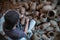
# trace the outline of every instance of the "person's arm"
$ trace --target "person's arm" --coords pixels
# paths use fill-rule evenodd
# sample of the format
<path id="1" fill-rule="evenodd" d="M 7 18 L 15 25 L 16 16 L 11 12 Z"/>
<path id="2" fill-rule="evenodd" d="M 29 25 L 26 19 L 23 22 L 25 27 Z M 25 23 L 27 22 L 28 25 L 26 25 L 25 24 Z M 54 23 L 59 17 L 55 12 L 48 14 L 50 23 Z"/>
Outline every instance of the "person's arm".
<path id="1" fill-rule="evenodd" d="M 29 21 L 28 17 L 26 20 L 25 32 L 26 34 L 28 30 Z"/>

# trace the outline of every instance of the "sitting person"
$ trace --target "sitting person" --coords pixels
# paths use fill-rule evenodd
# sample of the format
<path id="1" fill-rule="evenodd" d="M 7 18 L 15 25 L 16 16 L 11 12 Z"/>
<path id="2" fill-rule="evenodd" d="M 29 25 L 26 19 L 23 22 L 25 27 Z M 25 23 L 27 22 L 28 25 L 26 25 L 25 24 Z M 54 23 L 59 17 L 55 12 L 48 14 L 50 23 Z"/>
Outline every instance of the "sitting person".
<path id="1" fill-rule="evenodd" d="M 4 17 L 5 21 L 3 27 L 3 29 L 6 35 L 12 39 L 15 40 L 20 40 L 18 39 L 22 40 L 24 39 L 25 40 L 26 40 L 26 35 L 28 27 L 29 21 L 28 17 L 27 19 L 26 17 L 26 22 L 25 31 L 20 30 L 20 27 L 22 26 L 18 26 L 19 20 L 19 15 L 16 11 L 12 10 L 13 11 L 8 11 L 5 15 Z M 21 39 L 21 38 L 22 38 L 22 39 Z"/>
<path id="2" fill-rule="evenodd" d="M 21 24 L 19 22 L 19 16 L 18 12 L 14 11 L 8 11 L 5 15 L 4 17 L 5 21 L 4 26 L 3 24 L 3 29 L 6 35 L 15 40 L 17 39 L 17 40 L 21 38 L 23 38 L 20 40 L 27 40 L 25 38 L 27 33 L 30 33 L 32 29 L 32 27 L 33 29 L 36 23 L 35 20 L 32 19 L 29 24 L 29 19 L 30 18 L 26 17 L 26 22 L 24 32 L 21 28 Z M 9 27 L 8 28 L 8 26 L 9 26 Z M 28 26 L 29 26 L 29 27 L 28 28 Z M 9 34 L 10 34 L 10 35 L 9 36 Z"/>

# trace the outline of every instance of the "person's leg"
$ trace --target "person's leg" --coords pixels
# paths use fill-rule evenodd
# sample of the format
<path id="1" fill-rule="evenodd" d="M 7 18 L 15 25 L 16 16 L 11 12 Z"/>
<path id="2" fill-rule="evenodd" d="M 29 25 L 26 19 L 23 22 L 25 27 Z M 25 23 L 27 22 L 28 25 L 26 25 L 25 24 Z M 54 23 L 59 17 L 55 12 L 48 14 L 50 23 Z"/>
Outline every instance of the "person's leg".
<path id="1" fill-rule="evenodd" d="M 29 26 L 28 32 L 32 32 L 31 31 L 34 27 L 36 23 L 36 21 L 35 20 L 31 20 Z"/>
<path id="2" fill-rule="evenodd" d="M 36 21 L 35 20 L 31 20 L 29 26 L 28 33 L 28 37 L 29 39 L 32 35 L 33 34 L 31 30 L 33 29 L 36 23 Z"/>

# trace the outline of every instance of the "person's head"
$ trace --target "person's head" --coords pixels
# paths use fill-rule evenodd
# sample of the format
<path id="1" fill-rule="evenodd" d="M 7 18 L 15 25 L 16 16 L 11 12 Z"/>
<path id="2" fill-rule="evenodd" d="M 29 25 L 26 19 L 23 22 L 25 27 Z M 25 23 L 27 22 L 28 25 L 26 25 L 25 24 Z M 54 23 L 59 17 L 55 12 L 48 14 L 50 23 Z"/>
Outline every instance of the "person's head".
<path id="1" fill-rule="evenodd" d="M 55 15 L 56 14 L 52 11 L 50 11 L 48 15 L 51 17 Z"/>
<path id="2" fill-rule="evenodd" d="M 26 11 L 24 7 L 21 7 L 21 14 L 23 14 L 24 15 Z"/>
<path id="3" fill-rule="evenodd" d="M 55 35 L 56 34 L 52 31 L 50 31 L 46 34 L 50 37 L 54 37 Z"/>
<path id="4" fill-rule="evenodd" d="M 19 17 L 19 15 L 16 11 L 12 10 L 10 11 L 8 11 L 5 15 L 4 17 L 6 25 L 5 23 L 5 25 L 7 29 L 11 30 L 14 26 L 16 24 L 17 24 Z"/>
<path id="5" fill-rule="evenodd" d="M 50 5 L 47 5 L 43 6 L 42 10 L 43 8 L 43 11 L 51 11 L 52 10 L 52 6 Z"/>
<path id="6" fill-rule="evenodd" d="M 47 20 L 47 15 L 42 13 L 41 12 L 40 19 L 41 22 L 46 22 Z"/>
<path id="7" fill-rule="evenodd" d="M 57 22 L 53 20 L 50 20 L 50 23 L 52 27 L 58 26 Z"/>
<path id="8" fill-rule="evenodd" d="M 52 19 L 50 20 L 54 19 L 56 17 L 56 13 L 53 11 L 49 11 L 50 12 L 46 15 L 50 18 L 48 19 Z"/>

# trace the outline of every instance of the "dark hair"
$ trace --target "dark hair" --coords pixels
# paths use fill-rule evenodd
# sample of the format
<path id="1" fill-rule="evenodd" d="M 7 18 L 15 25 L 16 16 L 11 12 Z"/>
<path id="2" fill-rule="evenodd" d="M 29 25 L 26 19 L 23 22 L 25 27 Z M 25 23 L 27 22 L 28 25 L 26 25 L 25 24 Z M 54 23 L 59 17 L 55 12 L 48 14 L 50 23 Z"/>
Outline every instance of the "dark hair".
<path id="1" fill-rule="evenodd" d="M 4 27 L 5 25 L 7 29 L 11 30 L 18 21 L 19 17 L 19 14 L 15 11 L 9 11 L 5 14 L 4 18 L 5 20 Z"/>
<path id="2" fill-rule="evenodd" d="M 56 14 L 52 11 L 49 11 L 49 12 L 48 16 L 51 17 L 55 15 Z"/>
<path id="3" fill-rule="evenodd" d="M 48 34 L 51 36 L 54 36 L 54 33 L 52 32 Z"/>

